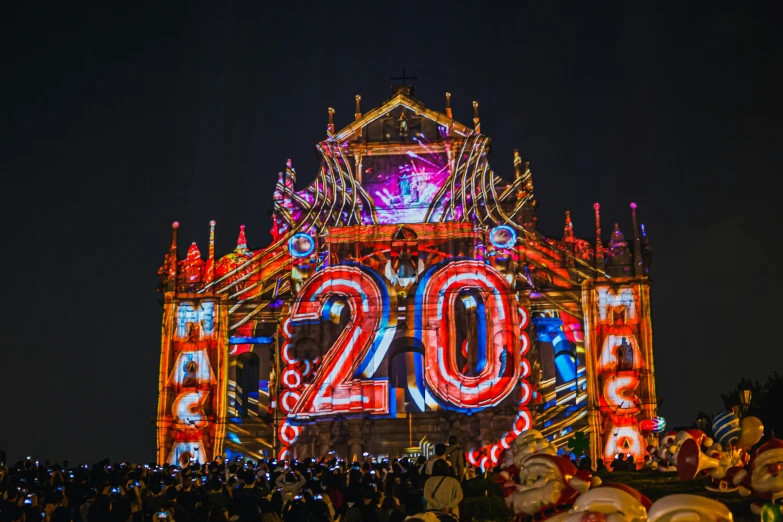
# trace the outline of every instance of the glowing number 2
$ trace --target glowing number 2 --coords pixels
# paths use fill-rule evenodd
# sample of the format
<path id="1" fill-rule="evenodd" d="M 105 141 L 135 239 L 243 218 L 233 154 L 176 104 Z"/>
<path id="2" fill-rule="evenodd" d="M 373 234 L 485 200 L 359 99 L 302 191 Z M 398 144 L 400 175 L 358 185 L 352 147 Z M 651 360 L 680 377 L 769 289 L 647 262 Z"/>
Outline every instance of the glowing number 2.
<path id="1" fill-rule="evenodd" d="M 519 332 L 526 327 L 527 317 L 519 317 L 519 309 L 503 275 L 479 260 L 449 260 L 433 267 L 424 274 L 415 295 L 416 328 L 425 347 L 425 376 L 428 387 L 437 398 L 446 403 L 462 408 L 483 408 L 496 405 L 510 393 L 519 382 L 521 371 L 520 359 L 528 347 L 527 335 Z M 453 311 L 461 291 L 474 290 L 484 298 L 479 320 L 485 333 L 485 359 L 477 368 L 477 374 L 471 376 L 461 373 L 457 365 L 456 326 Z M 520 339 L 524 344 L 520 349 Z"/>
<path id="2" fill-rule="evenodd" d="M 337 298 L 347 301 L 351 315 L 351 321 L 325 356 L 314 378 L 314 382 L 306 387 L 290 414 L 293 418 L 333 414 L 339 412 L 361 411 L 378 414 L 389 413 L 388 380 L 366 380 L 352 379 L 357 374 L 367 379 L 373 375 L 383 360 L 396 330 L 397 303 L 395 294 L 390 294 L 386 286 L 374 272 L 362 265 L 339 265 L 326 268 L 308 280 L 300 292 L 292 308 L 291 317 L 294 325 L 318 323 Z"/>

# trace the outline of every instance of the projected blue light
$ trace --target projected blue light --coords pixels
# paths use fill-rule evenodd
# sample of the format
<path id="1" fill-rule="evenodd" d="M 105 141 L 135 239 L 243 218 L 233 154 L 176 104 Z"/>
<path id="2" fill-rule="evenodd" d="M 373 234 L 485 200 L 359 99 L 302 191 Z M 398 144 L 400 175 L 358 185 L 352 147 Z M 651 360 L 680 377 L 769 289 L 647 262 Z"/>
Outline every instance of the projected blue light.
<path id="1" fill-rule="evenodd" d="M 489 235 L 490 241 L 496 248 L 512 248 L 515 246 L 517 239 L 516 231 L 508 225 L 500 225 L 495 227 L 491 230 Z"/>
<path id="2" fill-rule="evenodd" d="M 238 344 L 274 344 L 274 337 L 230 337 L 229 340 L 229 344 L 235 345 Z"/>
<path id="3" fill-rule="evenodd" d="M 299 232 L 293 235 L 289 240 L 288 245 L 289 251 L 293 257 L 298 258 L 306 257 L 312 254 L 315 249 L 315 241 L 313 237 L 308 234 Z"/>

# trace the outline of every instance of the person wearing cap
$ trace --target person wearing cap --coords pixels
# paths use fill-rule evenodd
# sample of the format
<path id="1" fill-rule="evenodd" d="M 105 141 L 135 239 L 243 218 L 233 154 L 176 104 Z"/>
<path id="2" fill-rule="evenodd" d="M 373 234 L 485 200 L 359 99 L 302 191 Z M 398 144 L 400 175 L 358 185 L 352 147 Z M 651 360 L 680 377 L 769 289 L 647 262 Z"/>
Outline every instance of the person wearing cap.
<path id="1" fill-rule="evenodd" d="M 730 510 L 721 502 L 697 495 L 685 494 L 676 494 L 667 496 L 655 502 L 649 510 L 647 516 L 648 522 L 677 522 L 681 521 L 694 522 L 733 522 L 733 516 Z"/>

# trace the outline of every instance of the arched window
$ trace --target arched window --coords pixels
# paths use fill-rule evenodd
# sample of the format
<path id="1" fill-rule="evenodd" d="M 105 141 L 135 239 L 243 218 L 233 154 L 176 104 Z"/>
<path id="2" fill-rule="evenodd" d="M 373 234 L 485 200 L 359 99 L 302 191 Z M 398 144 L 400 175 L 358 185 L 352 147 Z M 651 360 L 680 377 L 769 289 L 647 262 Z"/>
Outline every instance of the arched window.
<path id="1" fill-rule="evenodd" d="M 259 356 L 253 352 L 245 352 L 237 357 L 236 365 L 237 403 L 237 410 L 240 417 L 246 418 L 251 416 L 258 417 L 259 401 L 259 380 L 260 374 L 259 370 L 260 362 Z"/>
<path id="2" fill-rule="evenodd" d="M 622 341 L 617 350 L 617 359 L 618 363 L 617 367 L 617 371 L 632 371 L 634 368 L 634 356 L 633 347 L 628 342 L 626 337 L 622 337 Z"/>

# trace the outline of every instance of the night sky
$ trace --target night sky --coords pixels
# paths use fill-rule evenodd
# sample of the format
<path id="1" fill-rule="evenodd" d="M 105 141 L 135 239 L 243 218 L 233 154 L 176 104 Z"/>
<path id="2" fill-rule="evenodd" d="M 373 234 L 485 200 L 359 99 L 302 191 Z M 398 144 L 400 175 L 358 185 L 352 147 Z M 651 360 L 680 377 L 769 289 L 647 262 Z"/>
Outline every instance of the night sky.
<path id="1" fill-rule="evenodd" d="M 637 202 L 653 246 L 653 324 L 660 411 L 670 425 L 690 424 L 699 410 L 721 411 L 720 395 L 744 376 L 762 379 L 783 364 L 776 303 L 781 295 L 779 213 L 780 146 L 783 142 L 781 12 L 771 4 L 725 6 L 623 2 L 616 6 L 592 2 L 517 2 L 515 9 L 489 7 L 491 3 L 407 2 L 322 3 L 318 6 L 255 2 L 215 2 L 203 9 L 176 2 L 133 3 L 105 2 L 88 7 L 74 3 L 4 2 L 0 8 L 3 108 L 0 116 L 4 285 L 0 345 L 0 445 L 14 461 L 29 454 L 54 460 L 153 460 L 161 315 L 156 273 L 169 244 L 171 222 L 180 221 L 180 257 L 193 240 L 206 252 L 209 220 L 217 220 L 218 254 L 232 251 L 240 224 L 245 224 L 251 250 L 268 245 L 272 196 L 277 174 L 291 157 L 301 186 L 313 179 L 318 164 L 314 144 L 324 137 L 328 107 L 335 107 L 338 129 L 352 121 L 354 96 L 361 93 L 364 112 L 390 97 L 390 79 L 404 68 L 416 77 L 416 96 L 432 109 L 443 110 L 445 92 L 450 90 L 456 120 L 471 124 L 471 100 L 479 100 L 482 130 L 493 138 L 492 165 L 497 174 L 513 178 L 512 153 L 516 146 L 532 166 L 542 233 L 561 237 L 565 210 L 571 210 L 577 236 L 593 239 L 593 202 L 601 202 L 605 241 L 616 220 L 631 238 L 629 202 Z"/>

